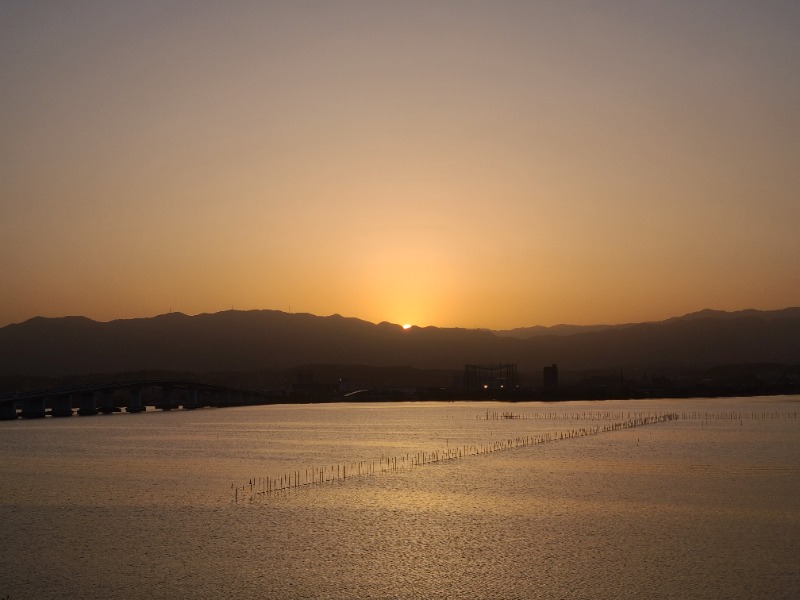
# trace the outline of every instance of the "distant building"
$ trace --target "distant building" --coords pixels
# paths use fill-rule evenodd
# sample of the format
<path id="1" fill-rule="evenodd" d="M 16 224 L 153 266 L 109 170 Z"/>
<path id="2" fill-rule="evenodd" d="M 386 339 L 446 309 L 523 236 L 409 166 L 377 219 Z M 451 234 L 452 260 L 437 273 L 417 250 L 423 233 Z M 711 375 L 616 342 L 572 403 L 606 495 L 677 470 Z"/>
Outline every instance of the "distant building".
<path id="1" fill-rule="evenodd" d="M 504 363 L 489 365 L 479 365 L 469 364 L 465 365 L 464 374 L 464 389 L 469 391 L 486 390 L 512 390 L 518 388 L 519 382 L 517 368 L 517 364 L 505 364 Z"/>
<path id="2" fill-rule="evenodd" d="M 543 367 L 543 389 L 546 391 L 554 390 L 558 388 L 558 368 L 555 363 L 550 366 Z"/>

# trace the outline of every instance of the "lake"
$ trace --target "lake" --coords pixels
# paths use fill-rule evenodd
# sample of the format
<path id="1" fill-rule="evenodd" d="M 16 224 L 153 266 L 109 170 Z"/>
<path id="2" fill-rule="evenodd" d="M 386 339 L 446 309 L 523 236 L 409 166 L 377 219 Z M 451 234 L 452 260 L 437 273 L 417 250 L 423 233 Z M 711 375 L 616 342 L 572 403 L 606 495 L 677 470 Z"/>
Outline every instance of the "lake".
<path id="1" fill-rule="evenodd" d="M 759 398 L 537 403 L 468 402 L 283 405 L 0 422 L 0 501 L 3 513 L 0 549 L 0 599 L 55 598 L 500 598 L 797 598 L 800 590 L 800 396 Z M 669 418 L 679 418 L 623 429 L 643 418 Z"/>

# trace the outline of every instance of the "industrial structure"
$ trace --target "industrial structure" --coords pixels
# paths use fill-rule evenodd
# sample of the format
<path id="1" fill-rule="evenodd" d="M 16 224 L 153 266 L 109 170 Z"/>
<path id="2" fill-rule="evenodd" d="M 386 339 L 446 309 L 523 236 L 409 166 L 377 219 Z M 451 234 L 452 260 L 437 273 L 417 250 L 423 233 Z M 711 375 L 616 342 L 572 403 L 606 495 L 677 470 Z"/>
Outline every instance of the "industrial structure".
<path id="1" fill-rule="evenodd" d="M 519 385 L 518 373 L 516 364 L 502 363 L 497 364 L 485 365 L 466 364 L 464 370 L 464 390 L 469 391 L 490 390 L 494 391 L 505 390 L 509 391 L 517 389 Z"/>

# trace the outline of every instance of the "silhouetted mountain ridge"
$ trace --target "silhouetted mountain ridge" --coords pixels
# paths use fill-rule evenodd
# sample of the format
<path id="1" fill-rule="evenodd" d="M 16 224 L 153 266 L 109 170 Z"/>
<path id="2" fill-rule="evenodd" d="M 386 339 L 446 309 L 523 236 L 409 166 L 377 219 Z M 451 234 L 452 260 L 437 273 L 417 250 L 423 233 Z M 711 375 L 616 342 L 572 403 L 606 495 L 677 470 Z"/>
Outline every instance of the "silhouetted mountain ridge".
<path id="1" fill-rule="evenodd" d="M 549 335 L 556 335 L 560 336 L 573 335 L 580 333 L 589 333 L 614 328 L 629 326 L 630 325 L 577 325 L 560 324 L 552 326 L 536 326 L 516 328 L 508 330 L 494 330 L 492 332 L 499 336 L 526 339 L 533 337 L 539 337 Z"/>
<path id="2" fill-rule="evenodd" d="M 539 326 L 523 327 L 506 330 L 493 330 L 495 334 L 506 337 L 513 337 L 524 339 L 549 335 L 573 335 L 581 333 L 589 333 L 606 330 L 631 327 L 643 323 L 626 323 L 622 324 L 575 325 L 561 324 L 550 326 Z M 687 320 L 696 320 L 708 318 L 714 318 L 730 320 L 745 317 L 755 317 L 767 320 L 782 318 L 800 317 L 800 308 L 788 308 L 774 311 L 762 311 L 751 309 L 729 312 L 719 310 L 707 309 L 668 319 L 662 322 L 671 322 Z"/>
<path id="3" fill-rule="evenodd" d="M 717 365 L 743 363 L 800 363 L 800 307 L 775 311 L 703 311 L 660 322 L 578 328 L 566 335 L 563 325 L 553 332 L 524 339 L 484 330 L 452 328 L 415 327 L 405 330 L 399 325 L 384 322 L 377 324 L 350 317 L 286 313 L 272 310 L 230 311 L 192 316 L 174 312 L 154 317 L 98 322 L 84 317 L 38 318 L 0 328 L 0 376 L 60 376 L 93 373 L 113 373 L 153 370 L 208 372 L 284 369 L 309 364 L 354 364 L 381 367 L 398 366 L 422 369 L 461 369 L 465 363 L 516 363 L 521 371 L 536 371 L 553 362 L 569 369 L 598 369 L 633 366 L 646 368 L 685 366 L 705 368 Z"/>

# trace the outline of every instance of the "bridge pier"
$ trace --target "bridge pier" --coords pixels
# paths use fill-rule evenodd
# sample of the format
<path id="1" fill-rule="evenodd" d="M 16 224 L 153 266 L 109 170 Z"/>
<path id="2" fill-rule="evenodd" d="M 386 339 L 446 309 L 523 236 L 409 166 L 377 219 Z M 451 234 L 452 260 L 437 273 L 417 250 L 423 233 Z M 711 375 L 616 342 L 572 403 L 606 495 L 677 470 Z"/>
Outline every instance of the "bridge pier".
<path id="1" fill-rule="evenodd" d="M 41 418 L 46 416 L 63 417 L 71 416 L 77 407 L 77 414 L 83 416 L 104 413 L 120 412 L 123 408 L 132 413 L 145 411 L 148 403 L 165 411 L 180 408 L 190 410 L 209 406 L 220 407 L 262 404 L 269 400 L 269 394 L 261 390 L 231 389 L 223 386 L 178 380 L 164 380 L 157 382 L 143 380 L 127 383 L 113 383 L 101 384 L 94 387 L 52 389 L 46 392 L 27 392 L 15 397 L 5 397 L 0 404 L 0 420 L 13 420 L 21 416 L 25 418 Z"/>
<path id="2" fill-rule="evenodd" d="M 142 392 L 141 388 L 134 388 L 129 391 L 129 397 L 127 409 L 127 412 L 131 413 L 142 412 L 146 410 L 142 403 Z"/>
<path id="3" fill-rule="evenodd" d="M 187 397 L 183 404 L 183 408 L 191 410 L 199 407 L 198 398 L 198 389 L 194 388 L 187 391 Z"/>
<path id="4" fill-rule="evenodd" d="M 95 397 L 95 393 L 93 392 L 85 392 L 80 395 L 78 414 L 81 416 L 94 415 L 98 414 Z"/>
<path id="5" fill-rule="evenodd" d="M 14 420 L 18 418 L 16 405 L 15 401 L 11 400 L 12 401 L 8 401 L 0 403 L 0 420 Z"/>
<path id="6" fill-rule="evenodd" d="M 22 416 L 24 418 L 41 418 L 45 417 L 46 409 L 45 397 L 30 398 L 23 401 Z"/>
<path id="7" fill-rule="evenodd" d="M 51 415 L 54 417 L 67 417 L 72 416 L 73 412 L 72 407 L 72 397 L 71 393 L 66 395 L 61 395 L 53 397 Z"/>
<path id="8" fill-rule="evenodd" d="M 171 410 L 175 408 L 174 401 L 174 392 L 173 388 L 169 387 L 163 387 L 162 390 L 161 409 L 165 411 Z"/>
<path id="9" fill-rule="evenodd" d="M 116 411 L 116 408 L 114 404 L 114 397 L 113 399 L 114 391 L 112 390 L 105 390 L 102 395 L 102 400 L 100 410 L 103 414 L 110 414 Z"/>

